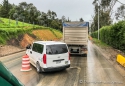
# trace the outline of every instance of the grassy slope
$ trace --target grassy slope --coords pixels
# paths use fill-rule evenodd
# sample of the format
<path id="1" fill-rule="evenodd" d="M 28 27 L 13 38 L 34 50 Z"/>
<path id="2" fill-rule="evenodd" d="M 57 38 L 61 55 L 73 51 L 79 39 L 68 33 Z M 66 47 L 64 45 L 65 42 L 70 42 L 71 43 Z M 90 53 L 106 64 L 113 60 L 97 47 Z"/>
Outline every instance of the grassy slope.
<path id="1" fill-rule="evenodd" d="M 110 46 L 105 43 L 95 38 L 92 38 L 92 41 L 97 45 L 103 48 L 108 47 Z"/>
<path id="2" fill-rule="evenodd" d="M 15 20 L 11 20 L 10 18 L 10 20 L 5 18 L 0 18 L 0 27 L 11 27 L 24 26 L 32 26 L 32 24 L 24 23 L 18 21 L 18 25 L 16 25 L 16 21 Z M 10 25 L 9 23 L 10 21 Z"/>
<path id="3" fill-rule="evenodd" d="M 22 22 L 18 22 L 18 25 L 16 25 L 16 21 L 14 20 L 10 20 L 10 24 L 9 25 L 9 20 L 5 18 L 0 18 L 0 44 L 6 44 L 6 41 L 11 39 L 12 38 L 18 38 L 18 36 L 24 34 L 28 33 L 33 34 L 33 31 L 35 30 L 39 30 L 37 31 L 42 30 L 40 31 L 44 33 L 44 34 L 40 35 L 44 37 L 39 37 L 40 36 L 36 35 L 35 34 L 33 35 L 38 36 L 37 38 L 41 38 L 39 39 L 43 38 L 45 40 L 51 40 L 55 38 L 61 38 L 62 37 L 62 33 L 60 31 L 53 29 L 52 29 L 48 27 L 46 27 L 35 25 L 30 24 L 26 23 L 23 24 Z M 45 32 L 47 31 L 50 33 Z"/>

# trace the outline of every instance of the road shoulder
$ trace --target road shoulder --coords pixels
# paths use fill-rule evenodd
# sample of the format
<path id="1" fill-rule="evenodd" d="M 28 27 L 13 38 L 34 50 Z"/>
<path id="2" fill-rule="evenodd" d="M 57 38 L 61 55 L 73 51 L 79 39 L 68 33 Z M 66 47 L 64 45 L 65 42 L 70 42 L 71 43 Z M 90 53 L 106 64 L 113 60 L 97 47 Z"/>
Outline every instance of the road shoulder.
<path id="1" fill-rule="evenodd" d="M 123 52 L 120 51 L 113 48 L 109 47 L 104 48 L 100 47 L 97 45 L 93 43 L 94 47 L 100 52 L 111 65 L 113 65 L 113 66 L 125 79 L 125 68 L 119 64 L 116 60 L 118 54 L 122 54 L 123 56 Z"/>

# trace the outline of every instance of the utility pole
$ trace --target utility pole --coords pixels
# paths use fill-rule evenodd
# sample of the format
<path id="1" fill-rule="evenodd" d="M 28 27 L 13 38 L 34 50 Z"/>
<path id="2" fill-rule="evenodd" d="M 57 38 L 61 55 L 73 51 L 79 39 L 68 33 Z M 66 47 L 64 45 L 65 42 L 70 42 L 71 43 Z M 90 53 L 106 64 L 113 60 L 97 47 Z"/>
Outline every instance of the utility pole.
<path id="1" fill-rule="evenodd" d="M 99 0 L 98 2 L 98 41 L 99 39 Z"/>

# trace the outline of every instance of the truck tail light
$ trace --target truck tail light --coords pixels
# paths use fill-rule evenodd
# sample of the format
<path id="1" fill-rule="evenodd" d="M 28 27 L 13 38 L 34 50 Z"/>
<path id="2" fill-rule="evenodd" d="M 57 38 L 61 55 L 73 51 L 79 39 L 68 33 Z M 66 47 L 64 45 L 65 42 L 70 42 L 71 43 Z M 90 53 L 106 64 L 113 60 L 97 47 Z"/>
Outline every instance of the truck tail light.
<path id="1" fill-rule="evenodd" d="M 43 57 L 43 63 L 46 64 L 46 54 L 44 54 Z"/>

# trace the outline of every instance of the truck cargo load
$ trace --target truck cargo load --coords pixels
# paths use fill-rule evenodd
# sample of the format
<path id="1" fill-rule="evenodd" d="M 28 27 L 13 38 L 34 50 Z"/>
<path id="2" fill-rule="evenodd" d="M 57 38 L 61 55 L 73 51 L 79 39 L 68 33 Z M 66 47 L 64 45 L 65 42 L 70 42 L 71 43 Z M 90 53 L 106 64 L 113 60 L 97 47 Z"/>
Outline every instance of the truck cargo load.
<path id="1" fill-rule="evenodd" d="M 67 44 L 69 48 L 70 53 L 73 54 L 82 54 L 80 55 L 84 54 L 87 55 L 87 51 L 88 39 L 88 34 L 89 22 L 64 22 L 63 25 L 63 40 L 66 44 L 67 42 Z"/>

